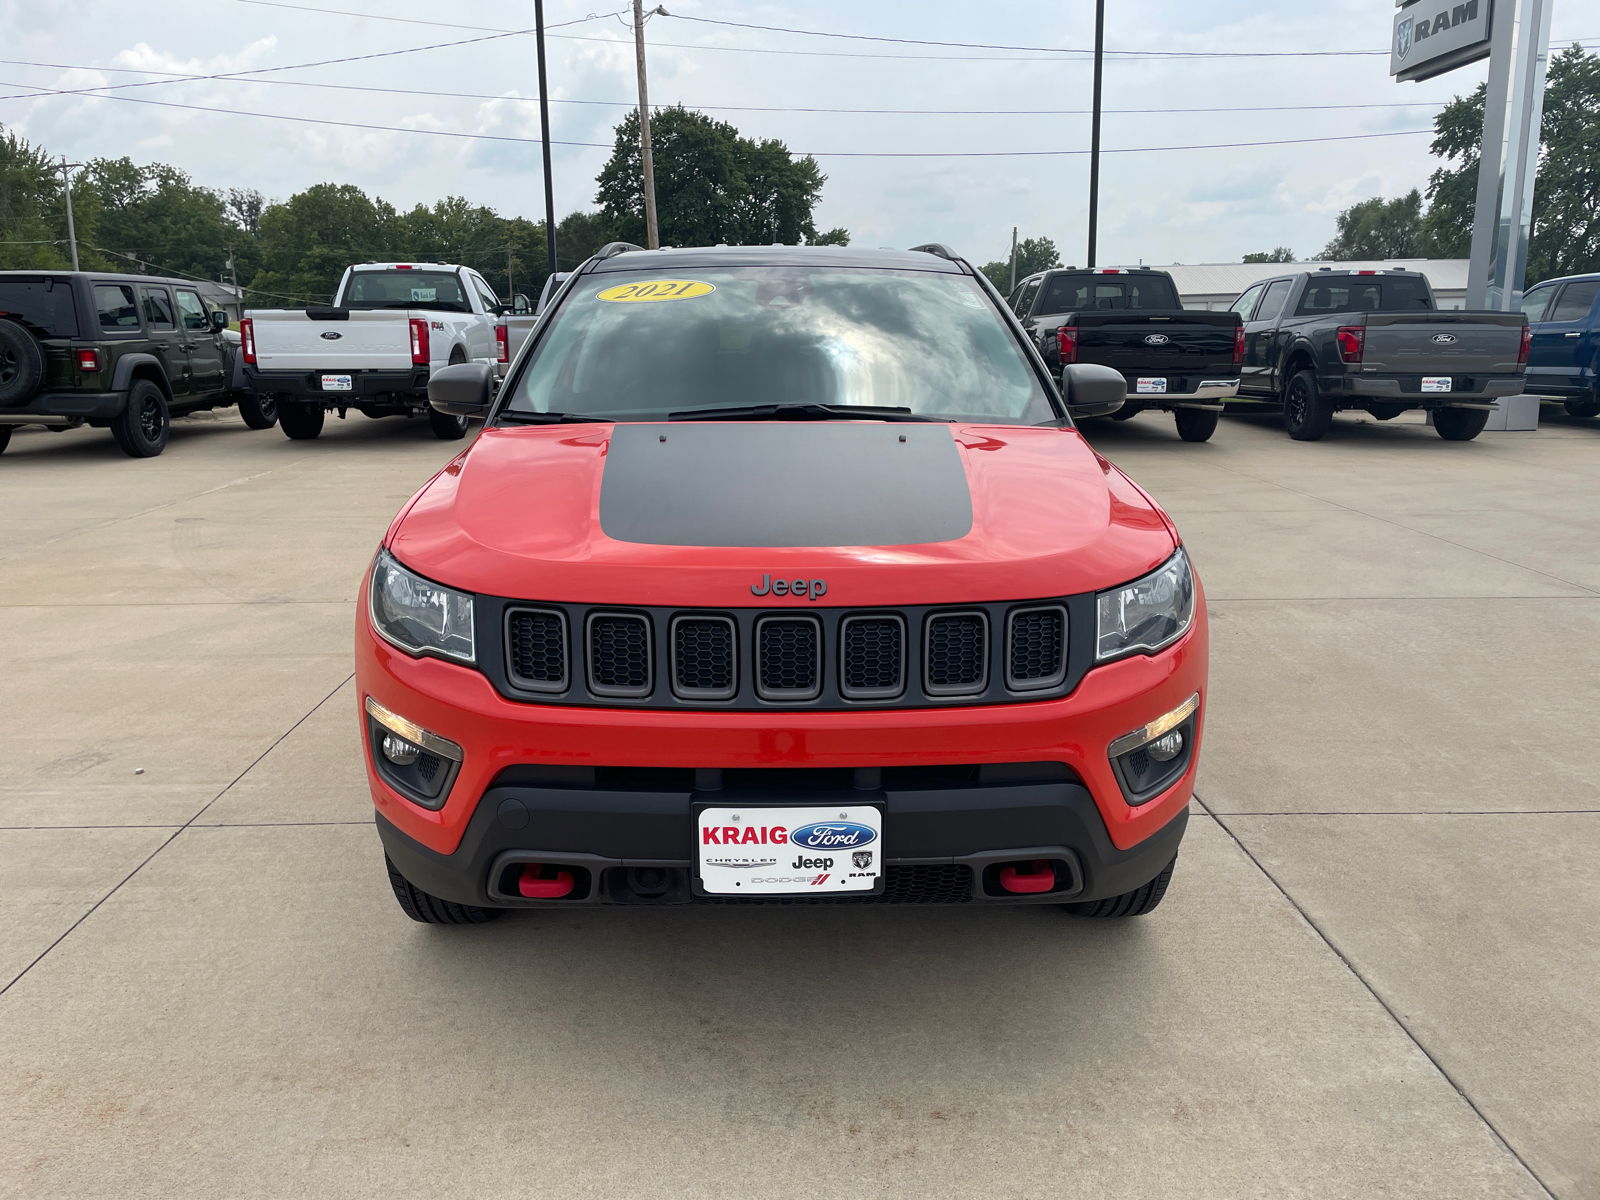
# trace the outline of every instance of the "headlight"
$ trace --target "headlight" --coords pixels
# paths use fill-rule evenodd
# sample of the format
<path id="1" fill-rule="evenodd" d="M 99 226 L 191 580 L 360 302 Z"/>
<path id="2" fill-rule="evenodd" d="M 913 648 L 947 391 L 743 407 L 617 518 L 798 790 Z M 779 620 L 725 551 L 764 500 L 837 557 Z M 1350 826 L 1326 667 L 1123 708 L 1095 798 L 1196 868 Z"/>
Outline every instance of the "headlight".
<path id="1" fill-rule="evenodd" d="M 472 595 L 439 585 L 405 569 L 385 550 L 380 550 L 372 571 L 370 610 L 373 627 L 387 640 L 411 654 L 432 654 L 470 663 L 476 661 Z"/>
<path id="2" fill-rule="evenodd" d="M 1098 596 L 1097 612 L 1097 662 L 1139 651 L 1154 652 L 1172 643 L 1189 628 L 1194 615 L 1195 585 L 1186 551 L 1180 547 L 1164 565 L 1143 578 Z"/>

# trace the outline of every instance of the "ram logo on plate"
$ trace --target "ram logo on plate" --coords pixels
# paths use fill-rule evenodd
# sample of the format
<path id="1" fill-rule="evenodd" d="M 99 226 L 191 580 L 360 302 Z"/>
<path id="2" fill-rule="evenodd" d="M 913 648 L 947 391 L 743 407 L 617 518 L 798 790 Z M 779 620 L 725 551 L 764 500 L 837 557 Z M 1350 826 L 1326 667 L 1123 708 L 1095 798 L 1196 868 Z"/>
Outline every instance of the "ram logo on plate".
<path id="1" fill-rule="evenodd" d="M 1143 341 L 1145 344 L 1154 346 L 1167 344 L 1170 340 L 1167 334 L 1153 333 L 1144 337 Z"/>
<path id="2" fill-rule="evenodd" d="M 868 826 L 846 821 L 816 823 L 803 826 L 790 831 L 789 839 L 791 844 L 809 849 L 844 850 L 867 845 L 876 839 L 876 831 Z"/>
<path id="3" fill-rule="evenodd" d="M 1448 344 L 1452 344 L 1457 341 L 1457 337 L 1449 333 L 1440 333 L 1433 336 L 1432 341 L 1436 344 L 1444 345 Z"/>

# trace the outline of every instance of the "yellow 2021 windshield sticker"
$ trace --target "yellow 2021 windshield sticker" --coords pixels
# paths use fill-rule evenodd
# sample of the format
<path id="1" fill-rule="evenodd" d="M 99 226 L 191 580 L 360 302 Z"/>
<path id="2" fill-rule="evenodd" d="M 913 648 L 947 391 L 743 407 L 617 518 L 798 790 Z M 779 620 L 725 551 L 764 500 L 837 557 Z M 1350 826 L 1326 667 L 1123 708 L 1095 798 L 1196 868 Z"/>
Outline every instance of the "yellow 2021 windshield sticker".
<path id="1" fill-rule="evenodd" d="M 715 292 L 715 286 L 709 282 L 687 280 L 657 279 L 618 285 L 602 290 L 595 295 L 598 300 L 609 302 L 655 302 L 695 298 Z"/>

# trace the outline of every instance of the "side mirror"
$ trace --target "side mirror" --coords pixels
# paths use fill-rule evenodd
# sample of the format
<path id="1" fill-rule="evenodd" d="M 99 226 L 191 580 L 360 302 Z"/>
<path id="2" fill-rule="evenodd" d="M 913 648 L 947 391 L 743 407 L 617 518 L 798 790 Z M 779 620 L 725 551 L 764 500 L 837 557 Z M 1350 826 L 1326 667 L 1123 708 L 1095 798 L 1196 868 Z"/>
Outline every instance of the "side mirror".
<path id="1" fill-rule="evenodd" d="M 482 416 L 487 413 L 491 402 L 492 368 L 488 363 L 470 362 L 445 366 L 431 375 L 428 384 L 428 396 L 431 406 L 441 412 L 458 416 Z"/>
<path id="2" fill-rule="evenodd" d="M 220 311 L 213 311 L 210 315 L 210 322 L 213 332 L 220 332 L 226 329 L 229 323 L 229 318 L 227 312 L 218 310 Z"/>
<path id="3" fill-rule="evenodd" d="M 1069 364 L 1063 368 L 1062 380 L 1064 396 L 1070 415 L 1077 418 L 1108 416 L 1123 408 L 1127 392 L 1127 383 L 1122 374 L 1113 368 L 1096 364 Z"/>

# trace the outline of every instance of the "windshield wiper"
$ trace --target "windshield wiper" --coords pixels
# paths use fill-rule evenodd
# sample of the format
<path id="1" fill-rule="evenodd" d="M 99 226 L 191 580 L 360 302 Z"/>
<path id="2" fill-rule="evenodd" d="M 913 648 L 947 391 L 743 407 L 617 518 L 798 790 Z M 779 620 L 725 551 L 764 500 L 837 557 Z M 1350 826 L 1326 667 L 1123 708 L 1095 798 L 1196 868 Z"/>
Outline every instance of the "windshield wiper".
<path id="1" fill-rule="evenodd" d="M 531 424 L 594 422 L 611 423 L 614 418 L 577 413 L 545 412 L 525 412 L 505 411 L 500 414 L 499 420 Z"/>
<path id="2" fill-rule="evenodd" d="M 940 422 L 943 418 L 914 414 L 906 407 L 806 404 L 769 404 L 705 409 L 683 410 L 670 412 L 667 419 L 675 421 L 768 420 L 794 420 L 871 419 L 887 421 Z"/>

